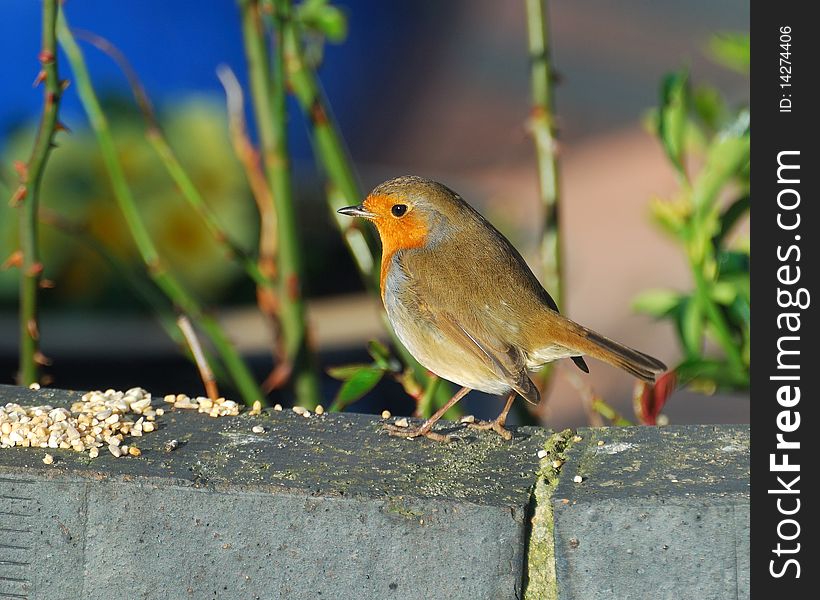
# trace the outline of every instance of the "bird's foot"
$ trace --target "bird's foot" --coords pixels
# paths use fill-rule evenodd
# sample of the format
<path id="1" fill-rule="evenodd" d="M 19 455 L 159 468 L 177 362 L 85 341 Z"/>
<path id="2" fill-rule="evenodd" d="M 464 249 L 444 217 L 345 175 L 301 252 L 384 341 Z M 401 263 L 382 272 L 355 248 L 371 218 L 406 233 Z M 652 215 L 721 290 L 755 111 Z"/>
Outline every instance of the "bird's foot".
<path id="1" fill-rule="evenodd" d="M 393 424 L 384 424 L 383 428 L 387 430 L 391 436 L 408 438 L 425 437 L 434 441 L 448 443 L 454 440 L 451 436 L 440 434 L 435 432 L 430 429 L 425 430 L 424 426 L 412 427 L 400 427 Z"/>
<path id="2" fill-rule="evenodd" d="M 497 433 L 505 440 L 511 440 L 513 437 L 512 433 L 508 430 L 504 428 L 504 422 L 500 421 L 497 419 L 492 421 L 480 421 L 468 424 L 469 428 L 480 430 L 491 430 Z"/>

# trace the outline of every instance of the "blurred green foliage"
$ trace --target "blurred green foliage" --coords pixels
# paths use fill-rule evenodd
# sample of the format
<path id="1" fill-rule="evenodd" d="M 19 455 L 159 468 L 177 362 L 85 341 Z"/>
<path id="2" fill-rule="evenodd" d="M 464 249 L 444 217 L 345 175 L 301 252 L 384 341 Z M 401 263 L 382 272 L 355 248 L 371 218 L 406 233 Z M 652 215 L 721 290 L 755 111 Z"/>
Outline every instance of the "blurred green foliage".
<path id="1" fill-rule="evenodd" d="M 129 105 L 112 99 L 106 105 L 122 162 L 142 213 L 163 256 L 187 286 L 200 297 L 209 301 L 219 299 L 242 274 L 241 269 L 224 252 L 178 192 L 153 148 L 146 142 L 144 121 Z M 224 107 L 218 101 L 199 97 L 192 97 L 168 107 L 162 116 L 167 135 L 194 182 L 231 235 L 249 249 L 255 248 L 258 229 L 256 212 L 239 165 L 231 149 Z M 60 138 L 60 152 L 54 152 L 45 176 L 42 196 L 44 209 L 54 212 L 83 227 L 114 256 L 139 271 L 144 269 L 125 222 L 115 203 L 96 140 L 89 130 L 82 128 Z M 118 280 L 120 276 L 74 235 L 67 235 L 44 223 L 42 230 L 42 249 L 46 277 L 57 282 L 60 303 L 86 307 L 139 305 L 137 298 L 130 302 L 122 294 L 127 291 Z M 0 256 L 8 256 L 18 245 L 18 221 L 13 208 L 4 202 L 0 206 Z M 34 125 L 19 130 L 9 138 L 1 161 L 6 164 L 23 157 L 30 147 Z M 18 276 L 15 270 L 0 271 L 0 305 L 16 303 Z"/>
<path id="2" fill-rule="evenodd" d="M 365 363 L 353 364 L 329 368 L 327 371 L 330 376 L 344 382 L 330 407 L 330 411 L 341 411 L 351 404 L 359 400 L 379 383 L 385 376 L 389 376 L 401 384 L 407 394 L 418 402 L 422 401 L 425 393 L 421 385 L 416 379 L 412 368 L 402 365 L 401 361 L 392 355 L 387 347 L 377 340 L 371 340 L 368 344 L 368 352 L 373 360 L 372 363 Z M 439 381 L 434 376 L 431 381 Z"/>
<path id="3" fill-rule="evenodd" d="M 693 84 L 686 69 L 666 75 L 661 85 L 660 106 L 651 116 L 651 125 L 678 177 L 680 186 L 675 198 L 654 199 L 651 204 L 652 217 L 661 229 L 678 243 L 690 267 L 694 286 L 691 291 L 651 290 L 643 293 L 635 301 L 636 310 L 674 322 L 684 357 L 675 370 L 681 383 L 709 392 L 719 389 L 745 389 L 749 386 L 750 335 L 750 254 L 748 232 L 741 227 L 749 215 L 750 112 L 748 106 L 730 107 L 717 90 L 709 86 Z M 749 72 L 749 35 L 722 34 L 713 38 L 709 47 L 715 61 L 741 72 Z"/>

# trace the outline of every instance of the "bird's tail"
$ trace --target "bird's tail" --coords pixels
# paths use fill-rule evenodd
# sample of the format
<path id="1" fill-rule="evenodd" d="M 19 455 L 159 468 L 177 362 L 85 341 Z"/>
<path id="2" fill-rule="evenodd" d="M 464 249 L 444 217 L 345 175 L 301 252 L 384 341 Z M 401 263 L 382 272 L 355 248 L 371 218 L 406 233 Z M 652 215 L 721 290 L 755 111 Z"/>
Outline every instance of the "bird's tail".
<path id="1" fill-rule="evenodd" d="M 574 325 L 572 335 L 566 346 L 583 354 L 601 360 L 626 371 L 638 378 L 650 383 L 654 382 L 657 374 L 664 372 L 667 368 L 662 362 L 650 356 L 623 345 L 593 331 L 571 322 Z"/>

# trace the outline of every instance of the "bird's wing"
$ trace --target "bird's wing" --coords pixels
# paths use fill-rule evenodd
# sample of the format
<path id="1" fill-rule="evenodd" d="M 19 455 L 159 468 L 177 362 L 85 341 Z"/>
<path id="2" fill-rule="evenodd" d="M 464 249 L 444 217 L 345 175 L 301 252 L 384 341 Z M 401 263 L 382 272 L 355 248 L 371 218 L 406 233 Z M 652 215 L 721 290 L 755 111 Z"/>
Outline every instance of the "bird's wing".
<path id="1" fill-rule="evenodd" d="M 441 312 L 432 315 L 439 330 L 487 365 L 490 370 L 495 373 L 513 389 L 530 403 L 537 404 L 541 398 L 537 388 L 529 378 L 524 357 L 517 349 L 493 337 L 485 331 L 479 333 L 472 333 L 449 312 Z"/>

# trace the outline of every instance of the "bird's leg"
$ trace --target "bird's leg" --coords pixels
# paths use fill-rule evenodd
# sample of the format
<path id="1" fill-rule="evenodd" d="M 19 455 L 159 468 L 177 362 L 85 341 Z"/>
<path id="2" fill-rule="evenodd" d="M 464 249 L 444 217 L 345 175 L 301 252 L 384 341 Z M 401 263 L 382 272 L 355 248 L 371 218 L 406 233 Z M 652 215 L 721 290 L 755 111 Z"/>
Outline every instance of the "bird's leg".
<path id="1" fill-rule="evenodd" d="M 493 430 L 506 440 L 512 439 L 512 435 L 511 432 L 504 428 L 507 416 L 511 408 L 516 395 L 516 393 L 513 389 L 508 395 L 504 408 L 498 417 L 492 421 L 483 421 L 469 424 L 468 427 L 483 430 Z"/>
<path id="2" fill-rule="evenodd" d="M 455 404 L 470 391 L 470 388 L 463 387 L 443 406 L 438 410 L 434 414 L 418 427 L 410 428 L 398 427 L 392 424 L 385 424 L 384 428 L 388 430 L 390 435 L 411 438 L 422 436 L 427 437 L 433 440 L 443 442 L 448 442 L 452 440 L 449 436 L 436 433 L 432 431 L 433 425 Z"/>

